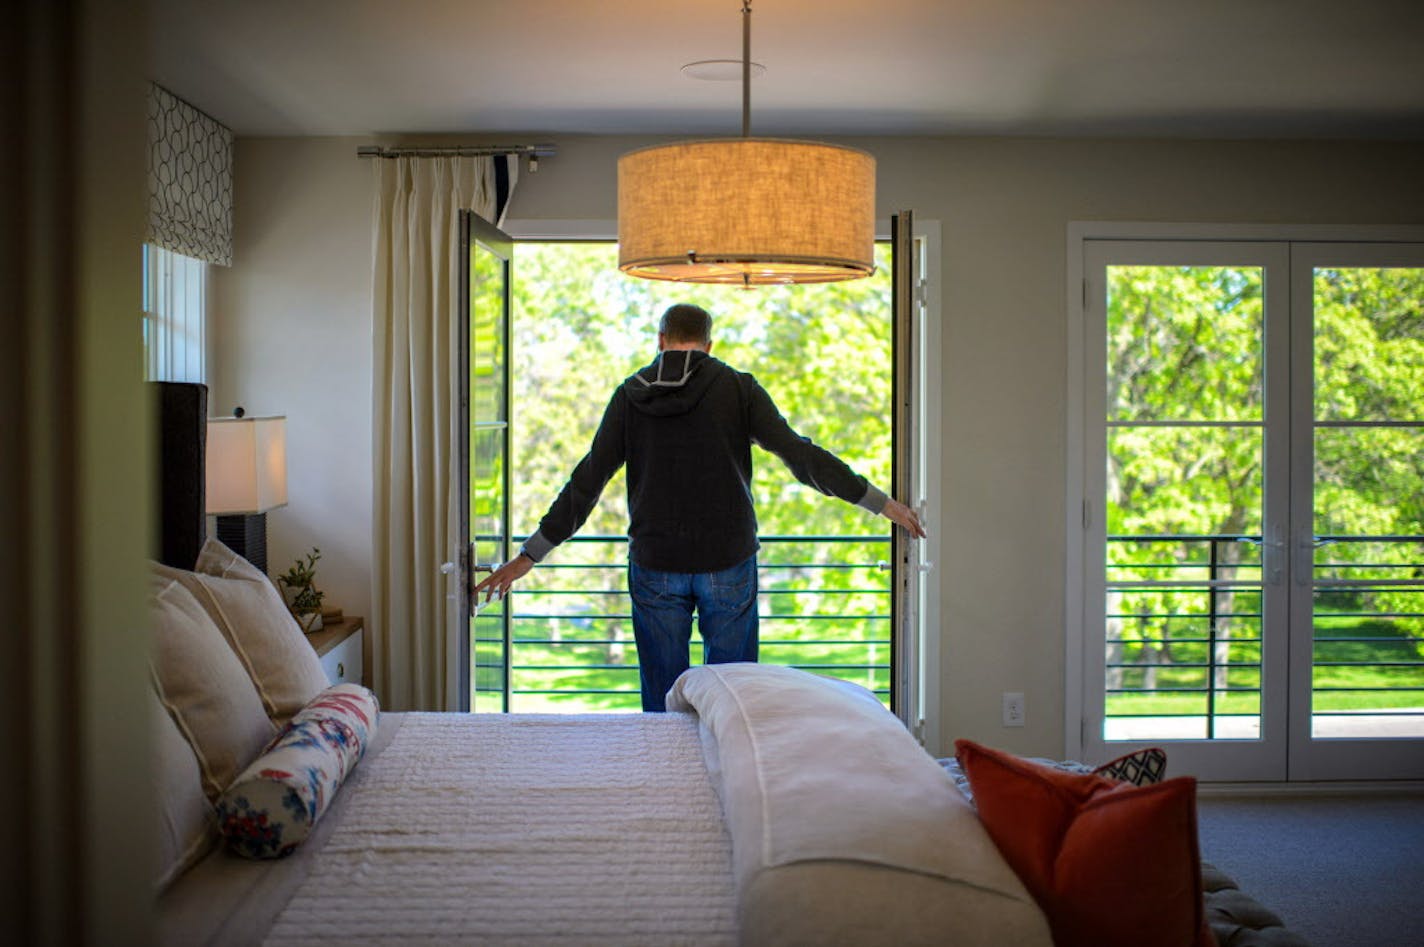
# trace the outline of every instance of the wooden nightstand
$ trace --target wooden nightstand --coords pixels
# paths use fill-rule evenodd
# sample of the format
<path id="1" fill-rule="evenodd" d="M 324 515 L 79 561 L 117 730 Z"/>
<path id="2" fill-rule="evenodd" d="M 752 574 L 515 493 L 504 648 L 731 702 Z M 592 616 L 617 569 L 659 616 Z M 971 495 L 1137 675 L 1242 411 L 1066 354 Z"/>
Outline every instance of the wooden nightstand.
<path id="1" fill-rule="evenodd" d="M 365 684 L 363 662 L 363 618 L 359 616 L 346 616 L 341 619 L 324 622 L 323 628 L 306 636 L 320 658 L 322 666 L 332 684 L 347 683 L 358 683 Z"/>

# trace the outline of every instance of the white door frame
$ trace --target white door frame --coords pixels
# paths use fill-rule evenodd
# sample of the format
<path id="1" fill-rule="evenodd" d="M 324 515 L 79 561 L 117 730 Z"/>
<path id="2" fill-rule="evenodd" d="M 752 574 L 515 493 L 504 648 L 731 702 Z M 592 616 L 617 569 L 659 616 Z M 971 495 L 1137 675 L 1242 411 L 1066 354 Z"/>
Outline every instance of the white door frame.
<path id="1" fill-rule="evenodd" d="M 923 517 L 928 537 L 919 543 L 919 558 L 927 564 L 939 563 L 943 518 L 940 490 L 942 468 L 942 372 L 937 369 L 942 356 L 941 306 L 942 294 L 941 222 L 914 217 L 914 234 L 922 249 L 922 349 L 928 370 L 917 373 L 922 387 L 916 394 L 923 437 L 920 454 L 923 496 L 906 501 L 923 500 Z M 944 756 L 941 727 L 941 669 L 940 577 L 933 572 L 920 585 L 918 703 L 923 726 L 917 736 L 931 755 Z M 507 219 L 502 229 L 516 240 L 576 241 L 581 240 L 617 241 L 617 221 L 608 219 Z M 891 231 L 889 218 L 876 221 L 876 240 L 889 240 Z"/>

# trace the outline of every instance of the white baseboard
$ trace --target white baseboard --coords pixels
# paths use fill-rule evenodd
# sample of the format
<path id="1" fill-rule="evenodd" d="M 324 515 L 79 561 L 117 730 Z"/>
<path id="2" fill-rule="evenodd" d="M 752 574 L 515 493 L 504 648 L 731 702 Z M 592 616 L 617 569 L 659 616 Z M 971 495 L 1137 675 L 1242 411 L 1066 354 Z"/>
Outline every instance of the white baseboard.
<path id="1" fill-rule="evenodd" d="M 1370 780 L 1363 781 L 1277 782 L 1199 782 L 1197 788 L 1198 798 L 1271 798 L 1320 796 L 1401 795 L 1424 795 L 1424 780 Z"/>

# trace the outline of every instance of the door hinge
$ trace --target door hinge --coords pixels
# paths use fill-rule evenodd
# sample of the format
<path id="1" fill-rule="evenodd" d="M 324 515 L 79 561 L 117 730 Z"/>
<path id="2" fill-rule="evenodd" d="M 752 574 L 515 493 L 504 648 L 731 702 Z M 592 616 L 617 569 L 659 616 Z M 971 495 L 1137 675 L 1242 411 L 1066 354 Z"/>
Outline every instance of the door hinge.
<path id="1" fill-rule="evenodd" d="M 1083 529 L 1087 530 L 1091 523 L 1091 505 L 1089 500 L 1084 498 L 1082 502 L 1081 517 L 1081 524 Z"/>
<path id="2" fill-rule="evenodd" d="M 1082 279 L 1081 288 L 1082 299 L 1081 303 L 1084 309 L 1086 309 L 1088 304 L 1088 280 L 1086 277 Z"/>

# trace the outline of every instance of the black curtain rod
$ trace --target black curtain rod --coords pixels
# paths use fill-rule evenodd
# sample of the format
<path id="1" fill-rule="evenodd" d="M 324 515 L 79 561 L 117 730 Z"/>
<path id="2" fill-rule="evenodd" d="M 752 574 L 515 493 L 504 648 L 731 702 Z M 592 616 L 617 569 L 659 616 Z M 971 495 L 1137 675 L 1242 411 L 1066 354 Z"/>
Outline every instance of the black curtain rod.
<path id="1" fill-rule="evenodd" d="M 554 144 L 539 144 L 448 146 L 431 146 L 385 147 L 373 145 L 365 145 L 357 147 L 357 157 L 362 158 L 395 158 L 405 156 L 416 157 L 526 155 L 536 158 L 557 156 L 557 149 Z"/>

